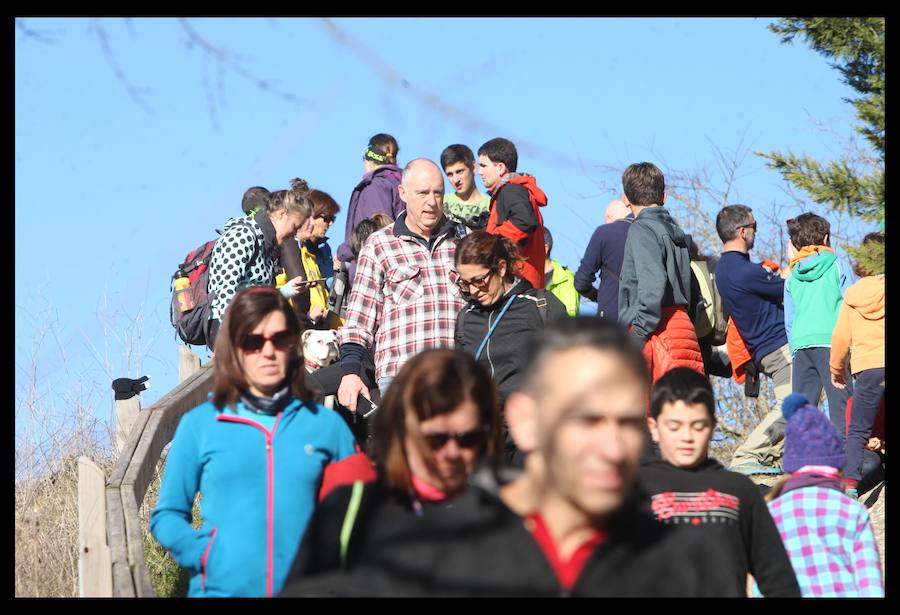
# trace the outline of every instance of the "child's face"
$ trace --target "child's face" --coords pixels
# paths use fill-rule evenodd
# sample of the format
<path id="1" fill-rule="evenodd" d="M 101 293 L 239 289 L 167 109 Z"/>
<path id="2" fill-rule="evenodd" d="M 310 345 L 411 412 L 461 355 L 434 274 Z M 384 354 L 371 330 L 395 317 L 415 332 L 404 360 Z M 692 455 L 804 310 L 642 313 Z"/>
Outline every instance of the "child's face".
<path id="1" fill-rule="evenodd" d="M 702 403 L 688 404 L 681 400 L 665 403 L 657 419 L 647 418 L 653 440 L 658 443 L 663 460 L 679 468 L 688 469 L 696 467 L 707 458 L 709 442 L 711 438 L 714 426 L 706 406 Z"/>

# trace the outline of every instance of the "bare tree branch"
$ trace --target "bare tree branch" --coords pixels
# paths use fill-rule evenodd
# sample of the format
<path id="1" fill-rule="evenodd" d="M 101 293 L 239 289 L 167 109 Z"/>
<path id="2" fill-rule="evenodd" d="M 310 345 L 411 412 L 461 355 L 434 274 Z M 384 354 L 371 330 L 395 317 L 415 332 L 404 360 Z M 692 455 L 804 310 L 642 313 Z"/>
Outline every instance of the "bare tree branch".
<path id="1" fill-rule="evenodd" d="M 26 24 L 24 19 L 18 18 L 15 21 L 17 27 L 24 36 L 46 44 L 54 44 L 57 42 L 53 37 L 61 34 L 61 31 L 57 30 L 36 30 L 29 28 Z"/>
<path id="2" fill-rule="evenodd" d="M 117 79 L 122 83 L 132 100 L 148 113 L 153 115 L 153 110 L 143 98 L 142 93 L 150 91 L 148 88 L 137 88 L 130 82 L 125 73 L 118 63 L 114 54 L 111 48 L 106 30 L 99 19 L 95 18 L 90 22 L 89 31 L 97 36 L 104 56 L 112 69 Z"/>

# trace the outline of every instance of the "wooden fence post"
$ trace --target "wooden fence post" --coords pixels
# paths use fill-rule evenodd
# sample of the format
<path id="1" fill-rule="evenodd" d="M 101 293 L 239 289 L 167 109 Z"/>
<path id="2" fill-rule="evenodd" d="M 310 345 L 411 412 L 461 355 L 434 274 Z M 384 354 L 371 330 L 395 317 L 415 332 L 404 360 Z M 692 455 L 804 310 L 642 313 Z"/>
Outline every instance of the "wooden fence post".
<path id="1" fill-rule="evenodd" d="M 140 398 L 136 395 L 126 400 L 116 400 L 117 429 L 116 436 L 117 453 L 121 453 L 132 427 L 140 412 Z"/>
<path id="2" fill-rule="evenodd" d="M 112 597 L 112 572 L 111 553 L 107 542 L 105 474 L 99 466 L 87 457 L 81 456 L 78 460 L 78 501 L 79 547 L 78 573 L 79 583 L 79 597 Z"/>
<path id="3" fill-rule="evenodd" d="M 184 345 L 179 347 L 179 381 L 183 382 L 200 368 L 200 359 L 188 346 Z"/>

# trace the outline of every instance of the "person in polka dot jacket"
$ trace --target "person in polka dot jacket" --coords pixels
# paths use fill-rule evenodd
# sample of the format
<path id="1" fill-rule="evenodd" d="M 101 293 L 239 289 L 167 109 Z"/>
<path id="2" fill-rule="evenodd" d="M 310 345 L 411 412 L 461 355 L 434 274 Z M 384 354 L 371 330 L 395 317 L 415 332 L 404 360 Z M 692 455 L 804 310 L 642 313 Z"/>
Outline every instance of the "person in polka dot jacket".
<path id="1" fill-rule="evenodd" d="M 223 233 L 214 246 L 209 267 L 208 289 L 211 305 L 209 348 L 213 349 L 220 324 L 227 308 L 237 292 L 241 289 L 256 286 L 275 286 L 275 275 L 280 268 L 280 246 L 307 223 L 313 211 L 307 182 L 294 178 L 291 190 L 274 191 L 268 195 L 265 207 L 250 216 L 233 218 L 226 222 Z M 297 276 L 279 289 L 285 298 L 291 298 L 315 285 Z"/>

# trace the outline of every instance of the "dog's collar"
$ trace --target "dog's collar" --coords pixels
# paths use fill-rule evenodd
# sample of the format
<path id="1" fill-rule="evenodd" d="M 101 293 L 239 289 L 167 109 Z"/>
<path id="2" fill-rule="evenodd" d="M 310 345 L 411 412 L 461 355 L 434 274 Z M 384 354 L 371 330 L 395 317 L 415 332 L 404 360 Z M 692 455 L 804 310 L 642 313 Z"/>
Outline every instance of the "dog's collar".
<path id="1" fill-rule="evenodd" d="M 311 368 L 313 370 L 317 370 L 321 367 L 320 365 L 305 358 L 304 361 L 305 365 L 307 368 Z"/>

